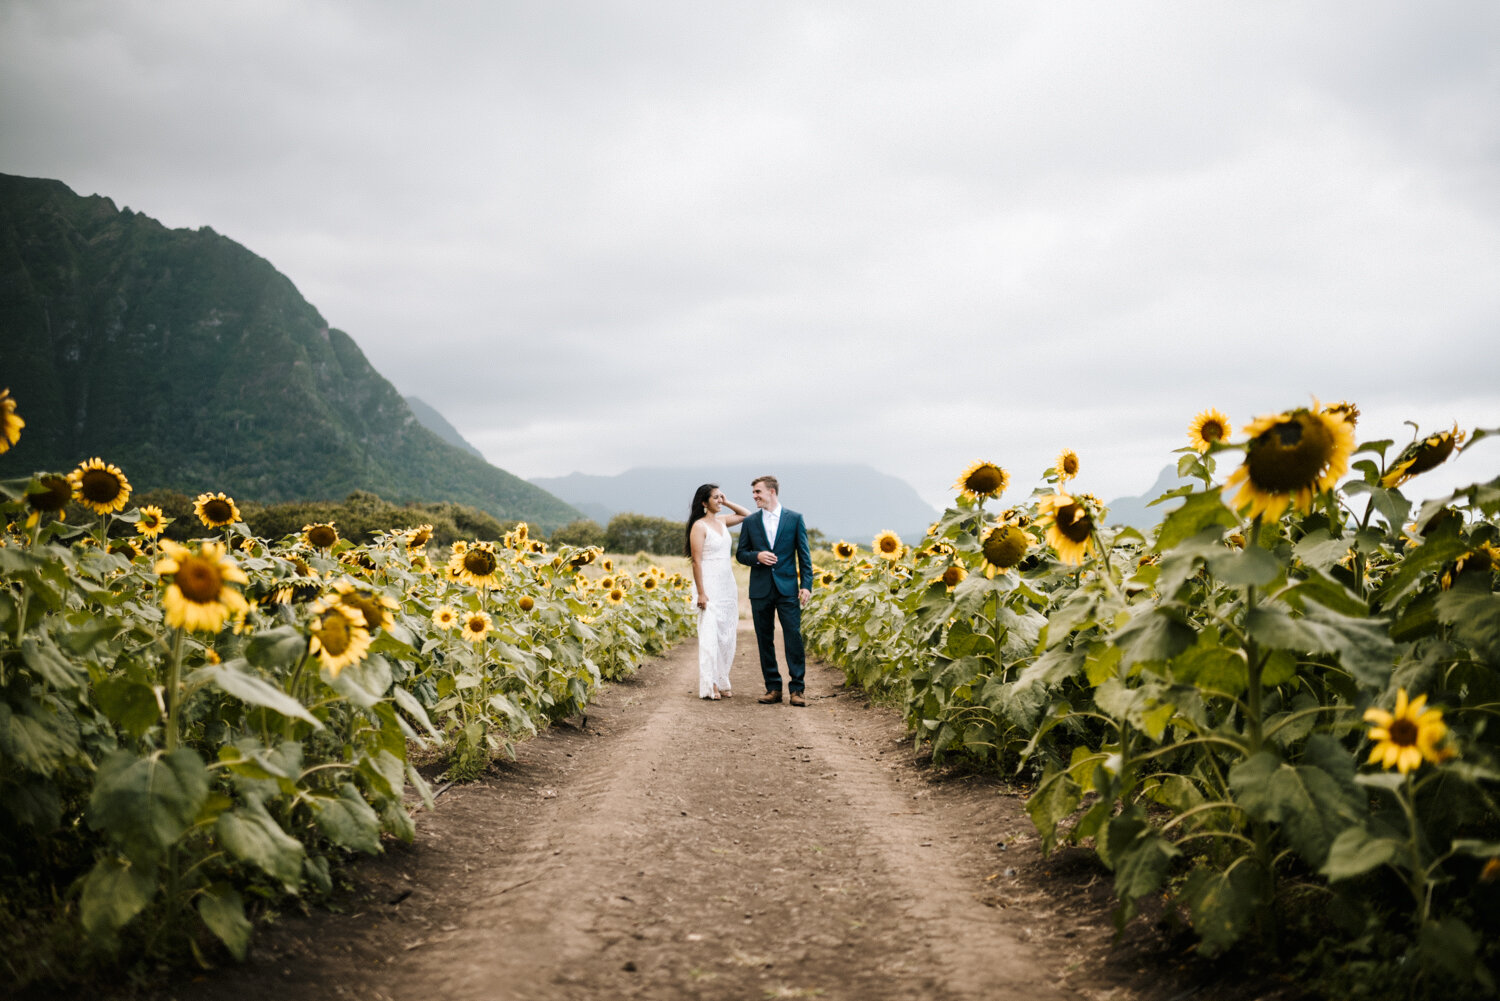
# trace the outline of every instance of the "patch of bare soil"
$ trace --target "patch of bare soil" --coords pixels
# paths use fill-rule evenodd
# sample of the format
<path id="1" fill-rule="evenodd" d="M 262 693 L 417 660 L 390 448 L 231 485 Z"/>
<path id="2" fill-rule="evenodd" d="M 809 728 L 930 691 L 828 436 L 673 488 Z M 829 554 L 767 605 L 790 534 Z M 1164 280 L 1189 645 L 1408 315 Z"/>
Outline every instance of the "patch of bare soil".
<path id="1" fill-rule="evenodd" d="M 753 635 L 741 632 L 733 699 L 713 703 L 696 698 L 696 644 L 688 640 L 665 659 L 645 664 L 634 681 L 604 689 L 584 728 L 562 725 L 519 747 L 517 759 L 476 784 L 455 787 L 418 818 L 418 838 L 362 865 L 340 911 L 284 917 L 260 931 L 247 963 L 187 979 L 160 994 L 180 1001 L 378 999 L 567 999 L 584 998 L 1077 999 L 1123 1001 L 1281 996 L 1165 948 L 1149 927 L 1113 943 L 1109 875 L 1084 851 L 1043 857 L 1019 795 L 987 776 L 941 776 L 914 754 L 898 717 L 842 688 L 838 671 L 810 665 L 808 708 L 762 704 Z"/>

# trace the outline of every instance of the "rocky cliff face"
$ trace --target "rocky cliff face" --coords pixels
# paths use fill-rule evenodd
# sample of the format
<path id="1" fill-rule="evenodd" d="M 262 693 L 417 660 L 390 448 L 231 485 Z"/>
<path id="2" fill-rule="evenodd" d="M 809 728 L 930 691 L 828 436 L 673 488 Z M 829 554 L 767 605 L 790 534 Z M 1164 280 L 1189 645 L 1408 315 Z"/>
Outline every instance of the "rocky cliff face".
<path id="1" fill-rule="evenodd" d="M 211 489 L 262 501 L 339 497 L 355 489 L 371 490 L 391 500 L 457 501 L 481 508 L 500 518 L 524 518 L 546 527 L 569 521 L 577 512 L 542 490 L 447 443 L 419 423 L 397 390 L 373 369 L 351 337 L 329 325 L 272 264 L 210 229 L 169 230 L 151 218 L 116 206 L 107 197 L 79 197 L 60 182 L 0 175 L 0 330 L 7 348 L 3 376 L 28 423 L 22 441 L 5 460 L 11 475 L 70 467 L 95 454 L 119 465 L 139 488 L 168 487 L 191 493 Z"/>

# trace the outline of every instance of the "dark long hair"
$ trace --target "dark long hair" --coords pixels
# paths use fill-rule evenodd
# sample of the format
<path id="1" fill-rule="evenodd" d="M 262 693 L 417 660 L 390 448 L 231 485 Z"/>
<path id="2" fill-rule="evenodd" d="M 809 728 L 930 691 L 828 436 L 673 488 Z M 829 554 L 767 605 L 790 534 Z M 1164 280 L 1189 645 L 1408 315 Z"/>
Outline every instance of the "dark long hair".
<path id="1" fill-rule="evenodd" d="M 684 552 L 691 559 L 691 535 L 695 522 L 706 515 L 705 503 L 715 490 L 719 488 L 717 484 L 707 483 L 696 489 L 692 504 L 692 509 L 686 523 Z"/>

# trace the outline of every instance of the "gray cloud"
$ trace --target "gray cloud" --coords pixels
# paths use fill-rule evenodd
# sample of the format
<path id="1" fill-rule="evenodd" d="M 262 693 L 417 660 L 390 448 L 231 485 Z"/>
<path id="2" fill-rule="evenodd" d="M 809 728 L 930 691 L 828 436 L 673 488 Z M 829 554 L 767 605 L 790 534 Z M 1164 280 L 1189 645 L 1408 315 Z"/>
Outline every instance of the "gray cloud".
<path id="1" fill-rule="evenodd" d="M 897 3 L 359 5 L 17 0 L 0 11 L 0 170 L 57 178 L 182 227 L 209 224 L 272 261 L 404 391 L 429 399 L 496 463 L 525 476 L 704 461 L 865 461 L 906 478 L 937 504 L 959 470 L 978 457 L 1006 464 L 1024 489 L 1065 445 L 1084 456 L 1084 486 L 1106 496 L 1144 490 L 1201 408 L 1219 405 L 1238 422 L 1319 396 L 1360 401 L 1365 433 L 1409 437 L 1400 421 L 1500 425 L 1500 395 L 1487 371 L 1499 310 L 1500 11 L 1487 2 L 1352 2 L 1272 8 L 1182 4 L 970 3 L 922 11 Z M 1487 443 L 1432 480 L 1436 490 L 1495 472 Z"/>

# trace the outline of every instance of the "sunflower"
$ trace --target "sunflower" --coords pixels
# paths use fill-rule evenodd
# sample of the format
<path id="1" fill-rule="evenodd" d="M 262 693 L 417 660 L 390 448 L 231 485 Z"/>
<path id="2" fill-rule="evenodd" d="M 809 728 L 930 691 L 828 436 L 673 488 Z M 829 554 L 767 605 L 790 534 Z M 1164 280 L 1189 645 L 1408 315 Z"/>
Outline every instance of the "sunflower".
<path id="1" fill-rule="evenodd" d="M 152 505 L 147 505 L 139 509 L 139 515 L 136 526 L 136 533 L 148 539 L 155 539 L 160 536 L 172 519 L 165 518 L 160 507 Z"/>
<path id="2" fill-rule="evenodd" d="M 485 611 L 474 611 L 469 613 L 462 623 L 463 637 L 470 642 L 477 643 L 483 642 L 488 636 L 492 623 L 491 617 Z"/>
<path id="3" fill-rule="evenodd" d="M 833 546 L 832 551 L 836 558 L 841 559 L 850 559 L 857 555 L 858 551 L 857 545 L 846 541 L 841 540 Z"/>
<path id="4" fill-rule="evenodd" d="M 433 526 L 429 524 L 422 524 L 411 529 L 406 533 L 404 541 L 408 549 L 424 547 L 431 538 L 433 533 Z"/>
<path id="5" fill-rule="evenodd" d="M 981 550 L 985 560 L 985 575 L 991 578 L 998 572 L 1007 572 L 1024 558 L 1032 541 L 1031 537 L 1018 526 L 1011 524 L 1001 524 L 987 533 L 982 543 Z M 945 570 L 944 583 L 948 584 L 948 574 Z M 959 581 L 968 574 L 965 570 Z M 950 587 L 957 585 L 956 580 Z"/>
<path id="6" fill-rule="evenodd" d="M 1423 695 L 1409 701 L 1407 691 L 1402 687 L 1398 692 L 1394 713 L 1373 707 L 1366 710 L 1363 719 L 1373 724 L 1368 736 L 1375 744 L 1368 759 L 1369 764 L 1379 763 L 1387 770 L 1394 766 L 1404 775 L 1420 767 L 1424 759 L 1433 763 L 1439 763 L 1454 755 L 1450 749 L 1439 747 L 1448 731 L 1439 708 L 1424 709 L 1427 697 Z"/>
<path id="7" fill-rule="evenodd" d="M 532 554 L 541 555 L 545 555 L 548 551 L 548 547 L 546 543 L 538 539 L 531 539 L 528 544 L 528 549 Z"/>
<path id="8" fill-rule="evenodd" d="M 525 543 L 529 535 L 529 526 L 525 521 L 517 523 L 511 533 L 514 537 L 517 543 Z"/>
<path id="9" fill-rule="evenodd" d="M 1054 468 L 1060 484 L 1076 476 L 1079 470 L 1079 459 L 1077 453 L 1070 449 L 1063 449 L 1055 461 Z"/>
<path id="10" fill-rule="evenodd" d="M 625 596 L 625 591 L 621 588 L 617 586 L 608 591 L 607 599 L 611 605 L 619 605 L 623 603 Z"/>
<path id="11" fill-rule="evenodd" d="M 1227 479 L 1226 486 L 1241 485 L 1233 504 L 1250 517 L 1278 518 L 1291 506 L 1305 512 L 1310 510 L 1314 496 L 1333 487 L 1346 471 L 1355 443 L 1353 426 L 1339 416 L 1324 413 L 1315 406 L 1260 418 L 1244 429 L 1250 435 L 1245 462 Z"/>
<path id="12" fill-rule="evenodd" d="M 1467 434 L 1458 430 L 1456 424 L 1453 429 L 1436 432 L 1410 444 L 1404 449 L 1381 479 L 1381 486 L 1388 488 L 1399 486 L 1418 474 L 1431 470 L 1448 459 L 1457 445 L 1461 445 Z"/>
<path id="13" fill-rule="evenodd" d="M 1228 440 L 1230 432 L 1230 421 L 1226 415 L 1216 409 L 1208 409 L 1199 413 L 1190 424 L 1188 431 L 1190 446 L 1200 453 L 1206 453 L 1213 444 Z"/>
<path id="14" fill-rule="evenodd" d="M 111 554 L 122 555 L 131 560 L 141 555 L 143 551 L 135 539 L 127 536 L 111 540 L 108 549 Z"/>
<path id="15" fill-rule="evenodd" d="M 15 414 L 16 401 L 10 397 L 8 388 L 0 391 L 0 453 L 4 453 L 18 442 L 21 430 L 25 425 L 25 421 Z"/>
<path id="16" fill-rule="evenodd" d="M 521 595 L 517 600 L 517 607 L 523 612 L 531 612 L 535 606 L 535 600 L 529 595 Z"/>
<path id="17" fill-rule="evenodd" d="M 1041 499 L 1039 510 L 1045 529 L 1045 539 L 1057 552 L 1062 561 L 1076 566 L 1080 564 L 1091 548 L 1096 519 L 1103 512 L 1096 498 L 1086 494 L 1071 496 L 1064 494 L 1054 494 Z"/>
<path id="18" fill-rule="evenodd" d="M 1324 407 L 1323 412 L 1329 415 L 1339 417 L 1352 426 L 1356 426 L 1360 413 L 1358 407 L 1350 401 L 1340 401 Z"/>
<path id="19" fill-rule="evenodd" d="M 577 569 L 587 565 L 595 561 L 601 553 L 600 549 L 591 546 L 583 549 L 571 555 L 568 561 L 570 566 Z"/>
<path id="20" fill-rule="evenodd" d="M 371 636 L 364 627 L 358 611 L 339 603 L 319 602 L 313 606 L 314 617 L 308 625 L 311 636 L 310 652 L 317 654 L 322 667 L 335 679 L 344 668 L 363 659 L 371 646 Z"/>
<path id="21" fill-rule="evenodd" d="M 966 568 L 959 564 L 951 564 L 944 571 L 940 579 L 950 592 L 967 577 L 968 572 Z"/>
<path id="22" fill-rule="evenodd" d="M 1439 575 L 1439 582 L 1442 590 L 1450 590 L 1455 580 L 1466 574 L 1473 578 L 1487 580 L 1489 575 L 1500 563 L 1500 549 L 1488 542 L 1484 542 L 1455 559 L 1451 565 L 1444 568 Z"/>
<path id="23" fill-rule="evenodd" d="M 1012 524 L 1018 527 L 1025 528 L 1029 526 L 1031 522 L 1031 518 L 1024 510 L 1017 508 L 1009 508 L 1002 512 L 1000 519 L 1001 522 Z"/>
<path id="24" fill-rule="evenodd" d="M 326 523 L 315 523 L 304 525 L 302 530 L 306 543 L 316 549 L 327 551 L 339 541 L 339 534 L 333 521 Z"/>
<path id="25" fill-rule="evenodd" d="M 31 511 L 26 523 L 28 527 L 35 525 L 42 514 L 54 514 L 60 520 L 65 520 L 66 507 L 74 498 L 76 491 L 75 483 L 69 478 L 60 474 L 50 473 L 34 477 L 39 489 L 28 489 L 25 498 L 27 506 Z"/>
<path id="26" fill-rule="evenodd" d="M 444 604 L 437 607 L 432 614 L 431 620 L 438 629 L 451 630 L 458 626 L 458 614 L 450 605 Z"/>
<path id="27" fill-rule="evenodd" d="M 395 623 L 391 613 L 399 609 L 400 605 L 387 595 L 366 587 L 362 587 L 346 579 L 334 585 L 338 596 L 335 601 L 360 613 L 365 627 L 372 635 L 382 629 L 389 629 Z"/>
<path id="28" fill-rule="evenodd" d="M 830 571 L 824 571 L 818 576 L 818 581 L 820 585 L 825 587 L 833 585 L 836 581 L 836 575 Z"/>
<path id="29" fill-rule="evenodd" d="M 992 463 L 980 461 L 969 466 L 955 483 L 953 487 L 972 500 L 997 497 L 1007 488 L 1009 477 L 1005 470 Z"/>
<path id="30" fill-rule="evenodd" d="M 240 520 L 240 512 L 233 500 L 221 492 L 215 493 L 204 492 L 195 499 L 194 510 L 200 521 L 208 528 L 221 528 L 231 525 Z"/>
<path id="31" fill-rule="evenodd" d="M 879 533 L 872 542 L 872 548 L 875 553 L 884 559 L 892 561 L 899 559 L 903 553 L 905 548 L 899 536 L 894 532 L 887 530 Z"/>
<path id="32" fill-rule="evenodd" d="M 228 618 L 244 614 L 249 607 L 241 593 L 227 585 L 248 583 L 247 579 L 221 542 L 205 542 L 197 552 L 164 538 L 160 544 L 166 556 L 155 564 L 154 571 L 158 576 L 171 579 L 163 599 L 167 625 L 191 631 L 217 632 Z"/>
<path id="33" fill-rule="evenodd" d="M 642 579 L 641 584 L 642 588 L 649 591 L 657 588 L 658 584 L 658 579 L 652 575 L 647 575 Z"/>
<path id="34" fill-rule="evenodd" d="M 104 515 L 124 509 L 132 490 L 128 480 L 119 468 L 96 457 L 83 463 L 68 476 L 75 486 L 79 503 L 96 514 Z"/>
<path id="35" fill-rule="evenodd" d="M 613 564 L 612 559 L 607 558 L 602 561 L 601 566 L 604 571 L 608 573 L 613 571 Z"/>
<path id="36" fill-rule="evenodd" d="M 481 588 L 492 588 L 498 584 L 497 573 L 499 565 L 493 542 L 476 542 L 459 550 L 460 543 L 455 543 L 455 552 L 449 563 L 450 574 L 464 583 Z"/>

